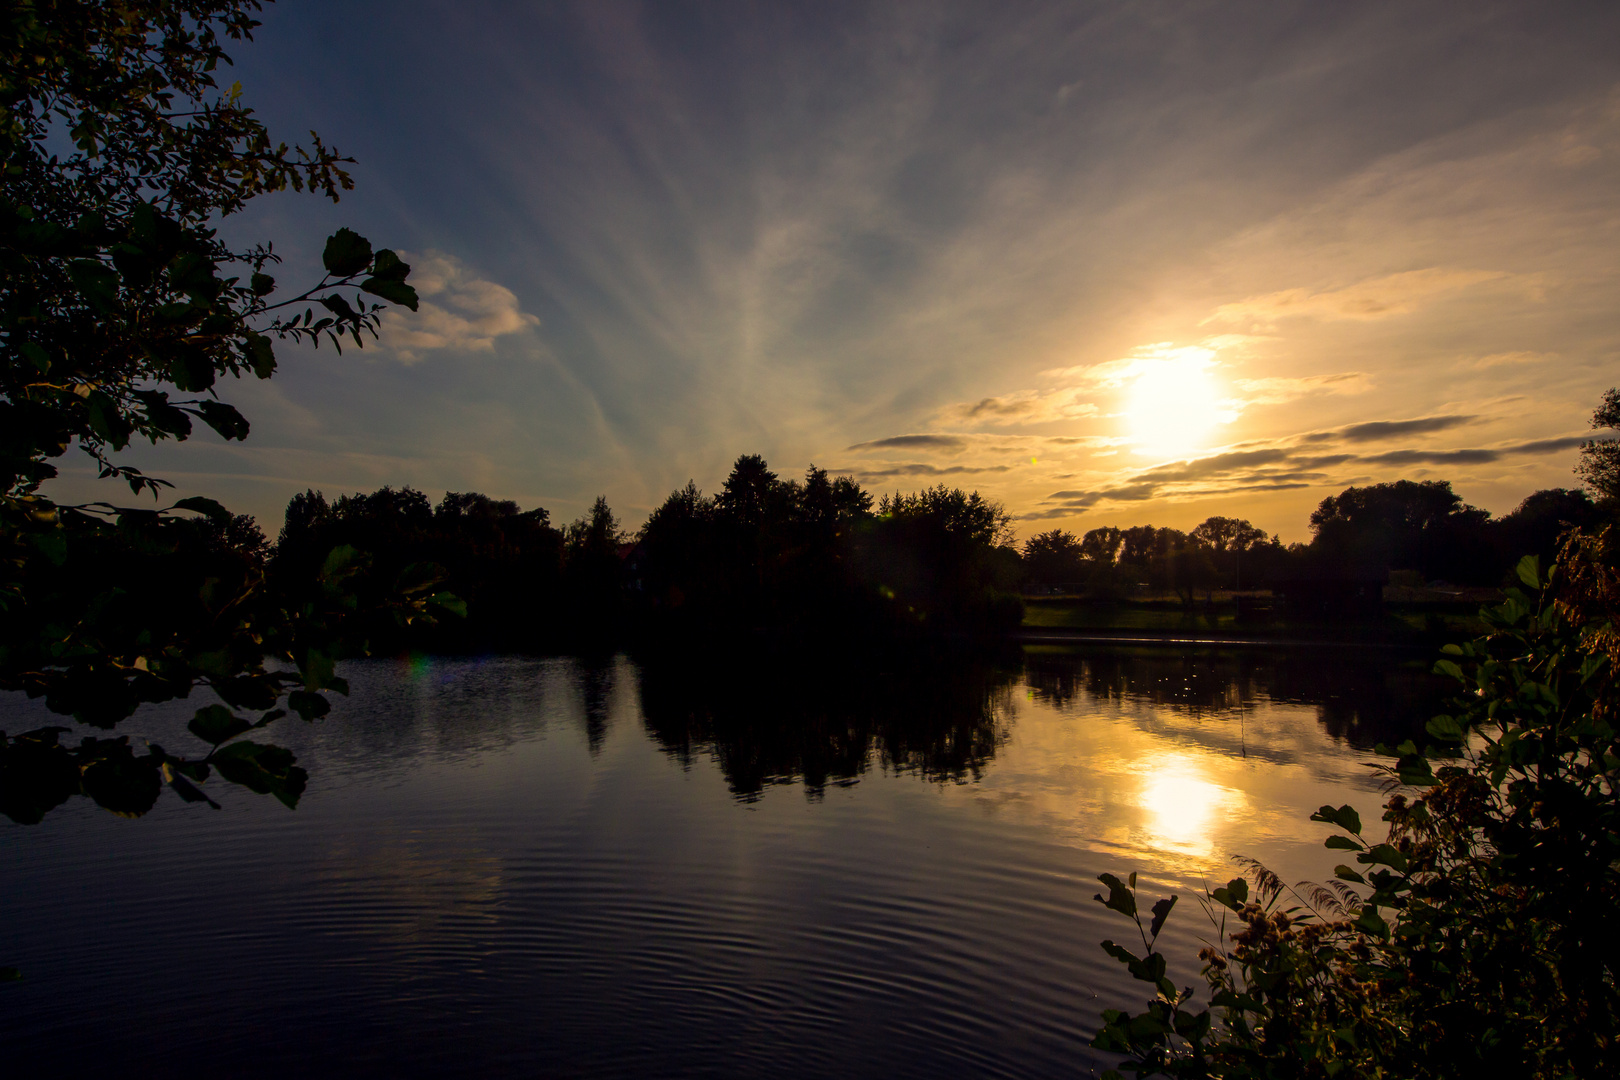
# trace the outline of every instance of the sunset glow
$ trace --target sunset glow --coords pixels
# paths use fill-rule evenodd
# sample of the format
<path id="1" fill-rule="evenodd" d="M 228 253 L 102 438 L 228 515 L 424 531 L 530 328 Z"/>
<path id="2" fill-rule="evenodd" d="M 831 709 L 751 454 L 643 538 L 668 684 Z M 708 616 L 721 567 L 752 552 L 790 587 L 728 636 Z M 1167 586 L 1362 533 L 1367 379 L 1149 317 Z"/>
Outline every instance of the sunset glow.
<path id="1" fill-rule="evenodd" d="M 409 256 L 422 310 L 388 314 L 380 341 L 340 358 L 286 350 L 273 386 L 250 379 L 233 398 L 254 426 L 247 446 L 202 438 L 131 450 L 134 465 L 258 515 L 272 534 L 292 493 L 411 485 L 428 493 L 478 490 L 571 520 L 601 493 L 632 527 L 687 480 L 712 493 L 740 454 L 759 453 L 787 477 L 814 463 L 877 490 L 915 490 L 945 481 L 1003 502 L 1020 533 L 1149 522 L 1186 528 L 1214 514 L 1244 517 L 1287 541 L 1305 539 L 1310 509 L 1352 483 L 1445 478 L 1471 504 L 1504 514 L 1534 489 L 1570 485 L 1574 451 L 1620 354 L 1620 73 L 1612 58 L 1620 8 L 1594 6 L 1529 20 L 1497 5 L 1431 8 L 1376 4 L 1190 9 L 1163 20 L 1146 8 L 1034 3 L 1009 12 L 973 4 L 697 8 L 629 3 L 434 7 L 356 57 L 308 53 L 319 4 L 276 3 L 232 74 L 272 131 L 319 130 L 359 162 L 356 191 L 335 211 L 290 196 L 225 222 L 252 242 L 273 235 L 288 281 L 317 266 L 321 238 L 345 220 Z M 92 469 L 69 462 L 56 486 L 69 499 L 101 498 Z M 1508 68 L 1492 41 L 1516 42 Z M 1159 468 L 1185 462 L 1174 484 Z"/>
<path id="2" fill-rule="evenodd" d="M 1208 371 L 1211 363 L 1205 350 L 1182 350 L 1180 355 L 1147 361 L 1131 387 L 1125 414 L 1136 453 L 1159 460 L 1186 455 L 1204 446 L 1220 419 L 1221 408 L 1215 383 Z"/>

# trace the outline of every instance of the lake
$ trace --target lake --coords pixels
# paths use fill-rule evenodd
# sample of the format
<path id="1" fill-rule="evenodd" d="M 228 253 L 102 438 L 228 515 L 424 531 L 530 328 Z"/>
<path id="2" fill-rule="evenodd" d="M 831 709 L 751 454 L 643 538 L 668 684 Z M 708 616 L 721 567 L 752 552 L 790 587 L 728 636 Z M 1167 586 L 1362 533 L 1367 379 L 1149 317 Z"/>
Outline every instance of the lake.
<path id="1" fill-rule="evenodd" d="M 323 722 L 274 728 L 312 774 L 297 811 L 234 787 L 214 791 L 220 812 L 165 797 L 146 818 L 122 820 L 77 799 L 36 826 L 0 825 L 0 962 L 22 967 L 26 981 L 0 987 L 0 1037 L 20 1075 L 402 1075 L 900 1077 L 1081 1077 L 1100 1060 L 1087 1046 L 1103 1007 L 1139 1007 L 1143 996 L 1097 942 L 1136 931 L 1092 900 L 1098 873 L 1140 871 L 1144 892 L 1184 894 L 1165 936 L 1181 984 L 1196 978 L 1196 950 L 1210 928 L 1190 893 L 1234 875 L 1233 853 L 1256 857 L 1289 880 L 1328 878 L 1336 861 L 1307 815 L 1323 803 L 1353 802 L 1373 822 L 1381 799 L 1371 746 L 1419 728 L 1437 693 L 1423 660 L 1373 649 L 1094 647 L 887 661 L 818 656 L 399 659 L 346 664 L 353 691 Z M 193 702 L 128 726 L 178 751 Z M 0 727 L 13 732 L 52 721 L 34 702 L 0 701 Z"/>

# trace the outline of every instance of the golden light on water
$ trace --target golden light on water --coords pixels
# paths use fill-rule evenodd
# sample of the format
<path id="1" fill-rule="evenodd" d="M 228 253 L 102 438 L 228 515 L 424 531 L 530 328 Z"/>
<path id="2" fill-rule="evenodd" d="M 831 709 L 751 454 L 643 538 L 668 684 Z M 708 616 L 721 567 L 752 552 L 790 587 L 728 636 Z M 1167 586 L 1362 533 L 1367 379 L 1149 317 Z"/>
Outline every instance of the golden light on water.
<path id="1" fill-rule="evenodd" d="M 1190 853 L 1209 854 L 1216 827 L 1238 810 L 1243 798 L 1241 793 L 1210 781 L 1203 775 L 1196 758 L 1172 756 L 1155 761 L 1144 774 L 1139 803 L 1144 813 L 1143 824 L 1158 846 Z"/>

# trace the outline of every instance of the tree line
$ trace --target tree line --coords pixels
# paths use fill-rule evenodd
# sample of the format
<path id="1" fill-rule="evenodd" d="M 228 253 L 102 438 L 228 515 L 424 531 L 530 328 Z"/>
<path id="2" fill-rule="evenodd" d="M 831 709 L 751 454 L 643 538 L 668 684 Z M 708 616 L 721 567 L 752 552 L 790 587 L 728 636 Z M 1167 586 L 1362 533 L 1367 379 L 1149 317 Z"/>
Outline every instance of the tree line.
<path id="1" fill-rule="evenodd" d="M 1544 489 L 1527 496 L 1516 509 L 1500 518 L 1464 502 L 1447 480 L 1399 481 L 1350 488 L 1324 499 L 1310 516 L 1311 541 L 1286 545 L 1244 520 L 1214 515 L 1189 531 L 1150 525 L 1094 528 L 1081 535 L 1056 528 L 1026 540 L 1022 553 L 1024 580 L 1042 586 L 1083 590 L 1097 597 L 1116 596 L 1133 587 L 1159 593 L 1174 592 L 1190 605 L 1198 594 L 1218 589 L 1260 589 L 1309 580 L 1360 579 L 1382 582 L 1397 574 L 1409 581 L 1492 586 L 1503 584 L 1522 555 L 1535 554 L 1550 563 L 1561 534 L 1570 527 L 1592 528 L 1613 517 L 1612 504 L 1578 489 Z"/>
<path id="2" fill-rule="evenodd" d="M 553 525 L 547 512 L 473 493 L 447 493 L 437 506 L 409 487 L 337 497 L 307 490 L 290 501 L 281 533 L 273 546 L 250 538 L 244 553 L 258 552 L 273 580 L 307 580 L 335 548 L 369 552 L 371 579 L 381 591 L 413 567 L 434 566 L 471 613 L 466 621 L 443 620 L 414 640 L 424 647 L 545 647 L 610 642 L 634 634 L 726 629 L 775 633 L 977 633 L 1010 629 L 1022 621 L 1021 558 L 1012 544 L 1010 517 L 1001 505 L 975 492 L 943 487 L 874 497 L 853 480 L 810 466 L 802 479 L 782 478 L 758 455 L 743 455 L 715 495 L 704 495 L 693 482 L 673 492 L 634 533 L 624 528 L 604 497 L 573 523 Z M 390 624 L 376 627 L 382 640 L 400 632 Z M 252 523 L 242 522 L 237 531 L 253 535 Z"/>
<path id="3" fill-rule="evenodd" d="M 1242 519 L 1214 515 L 1189 531 L 1151 525 L 1044 531 L 1015 546 L 1008 512 L 982 494 L 944 486 L 874 497 L 853 479 L 811 466 L 801 478 L 782 478 L 758 455 L 743 455 L 717 492 L 707 496 L 692 482 L 671 493 L 637 530 L 626 529 L 603 497 L 575 522 L 553 525 L 548 512 L 475 493 L 447 492 L 437 505 L 409 486 L 336 497 L 308 490 L 289 501 L 282 531 L 271 545 L 248 517 L 199 528 L 237 559 L 261 563 L 272 581 L 291 591 L 316 578 L 334 549 L 352 548 L 363 565 L 355 587 L 376 601 L 359 609 L 384 611 L 381 600 L 404 581 L 432 580 L 467 603 L 468 618 L 405 627 L 395 618 L 376 618 L 366 632 L 373 648 L 556 648 L 696 630 L 792 634 L 997 633 L 1016 627 L 1023 618 L 1022 590 L 1068 589 L 1106 600 L 1142 593 L 1175 594 L 1188 606 L 1218 590 L 1284 589 L 1323 578 L 1500 585 L 1524 553 L 1550 559 L 1564 529 L 1594 527 L 1611 517 L 1610 503 L 1573 489 L 1538 490 L 1501 519 L 1463 502 L 1446 480 L 1400 481 L 1350 488 L 1324 499 L 1311 516 L 1312 540 L 1288 545 Z"/>

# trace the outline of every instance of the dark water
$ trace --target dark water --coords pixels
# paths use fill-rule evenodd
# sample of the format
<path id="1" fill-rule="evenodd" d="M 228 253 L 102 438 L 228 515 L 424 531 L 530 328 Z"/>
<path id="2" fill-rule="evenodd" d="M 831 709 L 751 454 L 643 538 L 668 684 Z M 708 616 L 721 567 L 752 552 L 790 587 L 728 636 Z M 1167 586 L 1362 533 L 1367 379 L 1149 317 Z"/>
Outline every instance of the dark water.
<path id="1" fill-rule="evenodd" d="M 805 657 L 765 662 L 526 659 L 379 661 L 348 666 L 354 694 L 323 723 L 281 730 L 313 777 L 298 811 L 234 789 L 217 813 L 167 799 L 140 821 L 73 804 L 34 827 L 0 826 L 0 962 L 24 967 L 26 982 L 0 987 L 0 1038 L 11 1075 L 392 1075 L 908 1077 L 1081 1076 L 1098 1062 L 1086 1045 L 1102 1007 L 1137 1003 L 1137 993 L 1096 943 L 1130 928 L 1091 900 L 1098 872 L 1139 870 L 1149 888 L 1183 888 L 1231 876 L 1230 852 L 1257 856 L 1291 879 L 1330 876 L 1333 861 L 1308 813 L 1323 802 L 1380 803 L 1367 748 L 1427 715 L 1423 670 L 1376 652 L 1192 653 L 1091 650 L 864 666 Z M 1171 923 L 1172 952 L 1191 960 L 1207 928 L 1190 902 Z M 0 728 L 22 730 L 40 714 L 16 700 L 0 704 Z M 173 714 L 140 726 L 174 748 L 186 741 Z"/>

